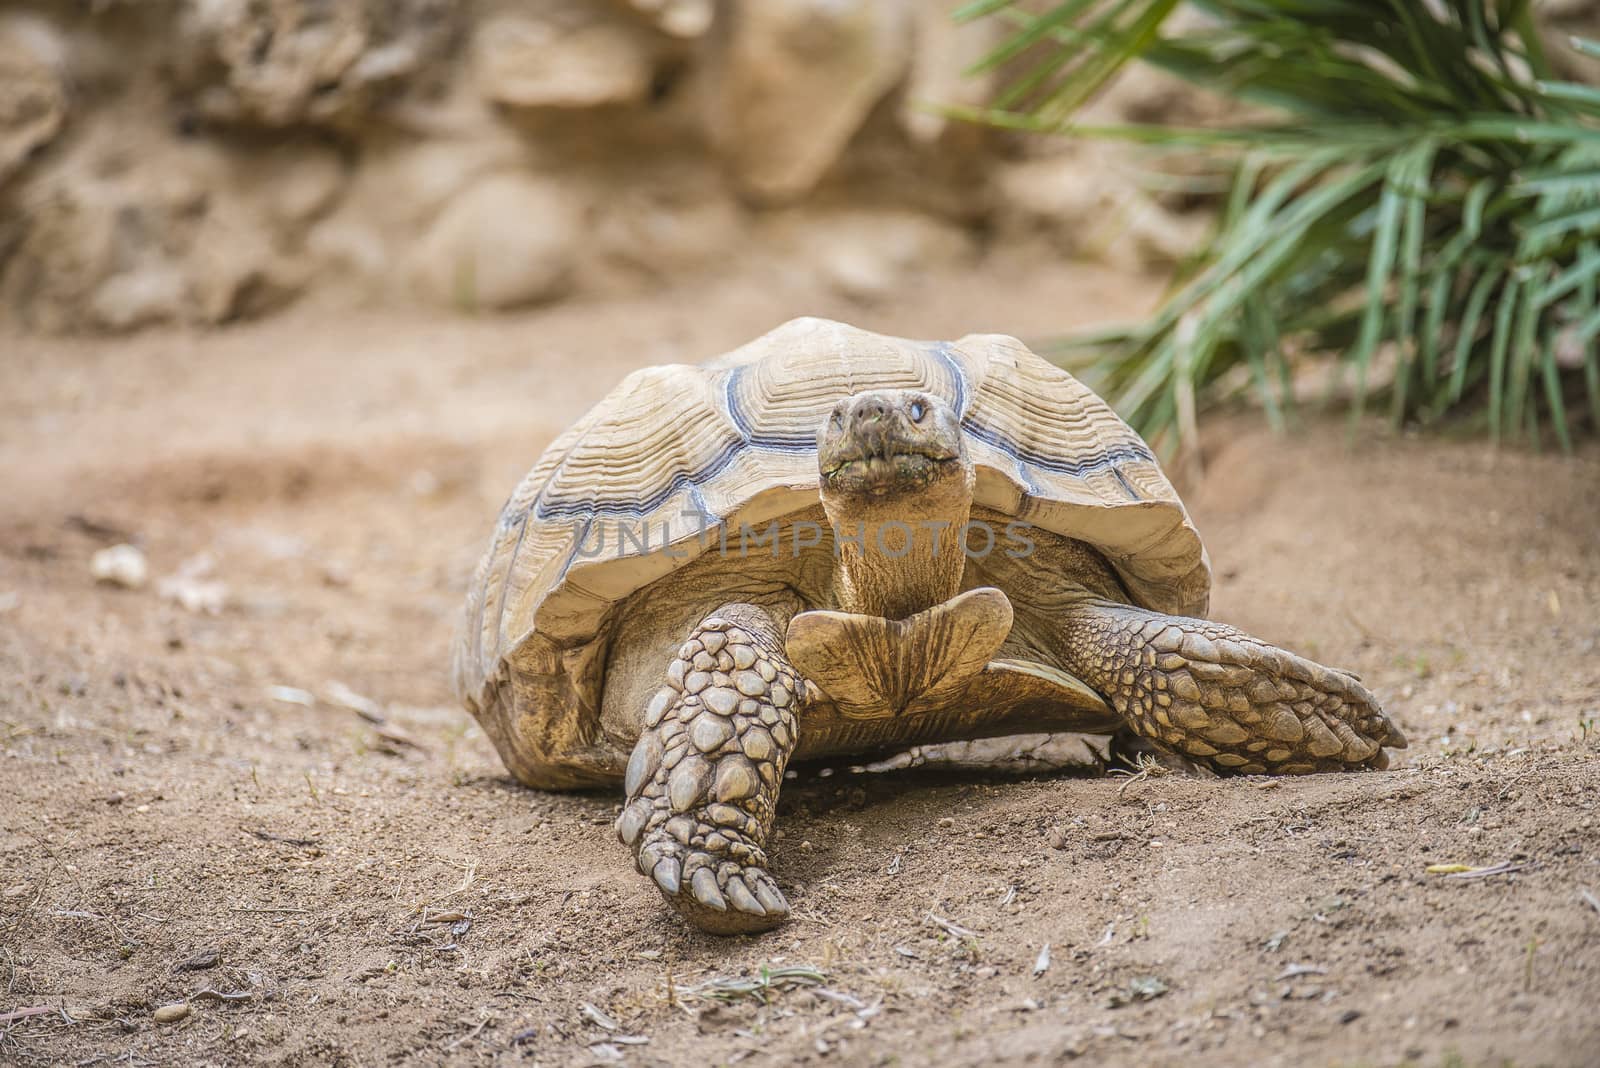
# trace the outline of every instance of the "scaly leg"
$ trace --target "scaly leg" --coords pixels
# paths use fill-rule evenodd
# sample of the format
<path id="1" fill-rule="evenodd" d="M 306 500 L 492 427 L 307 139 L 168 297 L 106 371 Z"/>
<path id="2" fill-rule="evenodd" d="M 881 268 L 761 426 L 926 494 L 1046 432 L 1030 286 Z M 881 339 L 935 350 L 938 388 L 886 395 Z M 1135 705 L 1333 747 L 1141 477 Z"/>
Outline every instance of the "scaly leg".
<path id="1" fill-rule="evenodd" d="M 627 801 L 616 827 L 620 840 L 635 851 L 638 870 L 653 879 L 665 898 L 692 924 L 715 934 L 751 933 L 773 928 L 789 916 L 789 906 L 770 875 L 764 846 L 771 831 L 779 789 L 797 738 L 795 711 L 803 686 L 784 653 L 783 632 L 764 610 L 747 604 L 728 604 L 698 624 L 666 672 L 666 683 L 649 704 L 643 731 L 628 764 L 625 785 Z"/>
<path id="2" fill-rule="evenodd" d="M 1102 694 L 1139 734 L 1222 770 L 1249 773 L 1292 773 L 1388 766 L 1383 747 L 1405 748 L 1406 740 L 1372 695 L 1353 675 L 1330 669 L 1271 645 L 1224 624 L 1157 613 L 1102 599 L 1086 599 L 1064 615 L 1062 655 L 1069 670 Z"/>

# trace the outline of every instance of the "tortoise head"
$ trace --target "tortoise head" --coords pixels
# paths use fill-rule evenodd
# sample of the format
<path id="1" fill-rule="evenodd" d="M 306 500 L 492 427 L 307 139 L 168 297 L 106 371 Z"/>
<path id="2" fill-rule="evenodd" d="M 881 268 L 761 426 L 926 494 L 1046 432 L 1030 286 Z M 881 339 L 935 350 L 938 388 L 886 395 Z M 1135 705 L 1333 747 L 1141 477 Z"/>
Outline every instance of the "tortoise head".
<path id="1" fill-rule="evenodd" d="M 950 483 L 970 485 L 971 465 L 967 457 L 958 416 L 947 402 L 922 391 L 905 389 L 863 391 L 842 399 L 818 432 L 818 454 L 823 498 L 843 503 L 856 498 L 886 502 L 921 495 Z"/>
<path id="2" fill-rule="evenodd" d="M 846 611 L 900 620 L 957 594 L 965 564 L 959 536 L 969 518 L 976 478 L 956 413 L 947 402 L 919 390 L 895 389 L 861 392 L 839 401 L 818 433 L 821 502 L 834 531 L 840 568 L 835 573 L 835 601 Z"/>

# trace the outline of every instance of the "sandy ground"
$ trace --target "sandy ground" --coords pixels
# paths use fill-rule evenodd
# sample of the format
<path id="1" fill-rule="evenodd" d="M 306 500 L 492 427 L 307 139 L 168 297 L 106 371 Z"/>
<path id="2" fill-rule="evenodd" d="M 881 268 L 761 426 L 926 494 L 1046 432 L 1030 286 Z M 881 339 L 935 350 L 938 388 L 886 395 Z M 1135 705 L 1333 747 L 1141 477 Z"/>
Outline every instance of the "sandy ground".
<path id="1" fill-rule="evenodd" d="M 1354 444 L 1325 424 L 1276 440 L 1248 420 L 1211 423 L 1206 476 L 1186 492 L 1218 570 L 1215 615 L 1363 676 L 1413 740 L 1395 771 L 1291 780 L 1034 777 L 806 769 L 784 794 L 774 862 L 796 919 L 771 936 L 721 941 L 684 929 L 632 871 L 610 828 L 617 796 L 540 794 L 516 786 L 446 689 L 445 668 L 462 590 L 504 495 L 550 437 L 635 365 L 716 354 L 799 312 L 924 337 L 991 328 L 1024 334 L 1137 311 L 1149 288 L 1102 274 L 1061 269 L 920 282 L 891 308 L 858 309 L 817 293 L 724 288 L 482 321 L 297 315 L 214 335 L 158 334 L 94 343 L 0 338 L 0 1063 L 27 1064 L 731 1063 L 1261 1065 L 1597 1065 L 1600 1051 L 1600 451 L 1565 459 L 1365 430 Z M 190 611 L 160 595 L 156 583 L 205 553 L 227 594 L 220 614 Z M 139 592 L 94 585 L 90 555 L 120 540 L 142 545 L 154 574 Z M 1509 868 L 1470 879 L 1426 872 L 1448 863 Z M 187 998 L 187 1018 L 158 1024 L 153 1010 Z"/>

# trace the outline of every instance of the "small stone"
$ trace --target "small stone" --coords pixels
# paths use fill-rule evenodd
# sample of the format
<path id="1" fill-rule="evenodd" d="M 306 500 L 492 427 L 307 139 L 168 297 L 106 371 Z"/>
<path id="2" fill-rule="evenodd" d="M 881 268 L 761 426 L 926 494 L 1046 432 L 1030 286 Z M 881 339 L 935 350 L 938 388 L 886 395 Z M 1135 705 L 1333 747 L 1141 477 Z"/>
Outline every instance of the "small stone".
<path id="1" fill-rule="evenodd" d="M 179 1002 L 162 1006 L 156 1009 L 153 1014 L 155 1022 L 162 1024 L 176 1023 L 188 1017 L 191 1013 L 191 1006 L 186 1002 Z"/>
<path id="2" fill-rule="evenodd" d="M 141 589 L 148 580 L 148 566 L 144 553 L 133 545 L 124 543 L 100 550 L 93 554 L 90 563 L 91 574 L 96 581 L 129 589 Z"/>

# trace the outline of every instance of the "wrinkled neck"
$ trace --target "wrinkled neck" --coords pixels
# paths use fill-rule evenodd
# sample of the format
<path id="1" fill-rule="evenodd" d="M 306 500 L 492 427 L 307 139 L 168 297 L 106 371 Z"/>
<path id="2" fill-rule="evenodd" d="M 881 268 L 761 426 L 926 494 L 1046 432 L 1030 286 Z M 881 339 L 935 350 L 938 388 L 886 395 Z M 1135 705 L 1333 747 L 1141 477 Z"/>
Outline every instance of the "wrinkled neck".
<path id="1" fill-rule="evenodd" d="M 837 565 L 834 575 L 834 599 L 842 611 L 900 620 L 950 599 L 960 591 L 964 569 L 963 534 L 971 509 L 971 487 L 958 482 L 946 492 L 920 494 L 912 498 L 854 499 L 844 502 L 824 500 L 824 507 L 835 530 Z"/>

